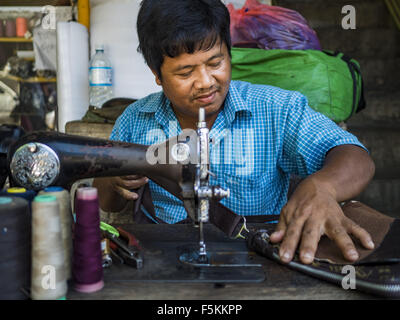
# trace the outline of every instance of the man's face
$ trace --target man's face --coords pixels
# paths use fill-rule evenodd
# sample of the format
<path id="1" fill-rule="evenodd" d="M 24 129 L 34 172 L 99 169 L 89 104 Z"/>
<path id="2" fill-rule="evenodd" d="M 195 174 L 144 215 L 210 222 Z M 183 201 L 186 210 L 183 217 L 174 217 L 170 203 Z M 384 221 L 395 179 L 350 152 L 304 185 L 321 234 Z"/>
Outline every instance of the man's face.
<path id="1" fill-rule="evenodd" d="M 224 43 L 217 42 L 209 51 L 197 51 L 192 54 L 185 53 L 173 58 L 165 57 L 161 69 L 161 79 L 156 76 L 156 83 L 162 86 L 164 93 L 171 102 L 175 113 L 179 120 L 184 119 L 188 121 L 197 121 L 199 108 L 204 106 L 206 114 L 206 119 L 215 118 L 222 106 L 228 91 L 231 78 L 231 62 L 227 47 Z"/>

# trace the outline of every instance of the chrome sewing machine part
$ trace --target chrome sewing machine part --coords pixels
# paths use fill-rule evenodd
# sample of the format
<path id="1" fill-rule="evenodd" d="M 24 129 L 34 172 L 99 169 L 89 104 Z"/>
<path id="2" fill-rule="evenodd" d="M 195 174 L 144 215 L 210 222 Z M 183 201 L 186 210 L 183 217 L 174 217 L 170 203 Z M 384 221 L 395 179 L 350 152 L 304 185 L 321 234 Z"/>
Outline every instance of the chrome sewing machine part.
<path id="1" fill-rule="evenodd" d="M 205 242 L 204 239 L 203 223 L 208 222 L 209 218 L 209 199 L 207 196 L 209 189 L 208 182 L 209 160 L 209 131 L 205 119 L 205 112 L 204 108 L 200 108 L 199 113 L 199 119 L 197 131 L 198 135 L 198 156 L 199 162 L 196 169 L 196 178 L 194 187 L 195 189 L 195 194 L 198 198 L 197 217 L 197 222 L 199 225 L 199 254 L 198 258 L 199 262 L 204 263 L 208 261 Z"/>
<path id="2" fill-rule="evenodd" d="M 41 190 L 50 185 L 58 178 L 60 171 L 60 161 L 58 156 L 51 148 L 44 144 L 31 142 L 23 145 L 17 149 L 12 158 L 10 165 L 11 174 L 18 184 L 33 190 Z"/>
<path id="3" fill-rule="evenodd" d="M 222 189 L 222 188 L 209 185 L 209 173 L 210 175 L 209 166 L 209 131 L 205 119 L 205 112 L 204 108 L 200 108 L 199 113 L 199 121 L 197 125 L 198 143 L 198 150 L 197 148 L 199 162 L 196 169 L 196 175 L 194 187 L 195 195 L 198 200 L 198 206 L 196 209 L 196 219 L 195 223 L 198 223 L 199 227 L 199 245 L 200 245 L 198 258 L 199 262 L 206 263 L 208 259 L 206 249 L 204 238 L 203 223 L 209 222 L 209 203 L 210 199 L 221 199 L 225 197 L 229 197 L 229 190 Z"/>

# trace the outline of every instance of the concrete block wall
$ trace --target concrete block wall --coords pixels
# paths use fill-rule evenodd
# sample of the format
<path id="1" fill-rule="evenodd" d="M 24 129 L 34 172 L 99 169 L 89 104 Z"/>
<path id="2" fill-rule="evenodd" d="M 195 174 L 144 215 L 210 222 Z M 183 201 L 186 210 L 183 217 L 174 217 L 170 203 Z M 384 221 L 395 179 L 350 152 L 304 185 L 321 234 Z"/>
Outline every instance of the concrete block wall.
<path id="1" fill-rule="evenodd" d="M 341 51 L 359 61 L 365 84 L 365 95 L 367 103 L 367 108 L 354 116 L 347 123 L 348 130 L 357 136 L 360 140 L 370 151 L 376 165 L 376 175 L 370 184 L 358 199 L 380 211 L 392 216 L 400 217 L 400 32 L 397 28 L 384 2 L 380 0 L 353 0 L 349 1 L 341 0 L 330 1 L 322 0 L 277 0 L 275 4 L 298 11 L 305 17 L 311 26 L 317 33 L 323 49 Z M 344 16 L 341 8 L 346 5 L 353 5 L 356 11 L 356 30 L 344 30 L 341 23 Z"/>

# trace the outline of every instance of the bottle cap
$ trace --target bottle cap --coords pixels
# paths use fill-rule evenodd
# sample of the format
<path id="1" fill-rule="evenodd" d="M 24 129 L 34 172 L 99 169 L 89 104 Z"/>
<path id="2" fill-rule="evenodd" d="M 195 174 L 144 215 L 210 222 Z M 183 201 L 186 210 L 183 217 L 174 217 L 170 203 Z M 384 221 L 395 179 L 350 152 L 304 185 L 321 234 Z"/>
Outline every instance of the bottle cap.
<path id="1" fill-rule="evenodd" d="M 95 44 L 95 48 L 96 52 L 97 50 L 101 50 L 104 51 L 104 45 L 102 44 L 97 44 L 96 46 Z"/>

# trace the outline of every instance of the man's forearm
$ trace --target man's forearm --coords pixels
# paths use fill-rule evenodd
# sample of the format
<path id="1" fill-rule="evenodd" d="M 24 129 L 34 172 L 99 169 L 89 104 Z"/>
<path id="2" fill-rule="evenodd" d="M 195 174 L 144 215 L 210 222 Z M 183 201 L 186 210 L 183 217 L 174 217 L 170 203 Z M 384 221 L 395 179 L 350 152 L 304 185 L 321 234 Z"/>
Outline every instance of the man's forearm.
<path id="1" fill-rule="evenodd" d="M 93 182 L 93 187 L 96 187 L 98 190 L 99 200 L 99 204 L 102 210 L 109 212 L 118 212 L 122 210 L 125 206 L 127 204 L 127 200 L 125 199 L 116 192 L 113 189 L 110 182 L 110 178 L 96 178 Z"/>
<path id="2" fill-rule="evenodd" d="M 334 148 L 329 151 L 326 157 L 324 165 L 321 170 L 310 176 L 310 178 L 317 182 L 317 184 L 328 189 L 334 196 L 338 202 L 349 200 L 359 195 L 367 186 L 375 174 L 375 166 L 373 161 L 367 152 L 363 149 L 354 145 L 342 145 Z"/>

